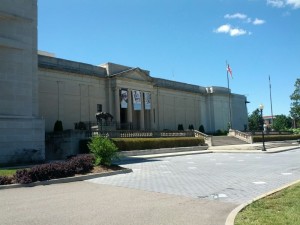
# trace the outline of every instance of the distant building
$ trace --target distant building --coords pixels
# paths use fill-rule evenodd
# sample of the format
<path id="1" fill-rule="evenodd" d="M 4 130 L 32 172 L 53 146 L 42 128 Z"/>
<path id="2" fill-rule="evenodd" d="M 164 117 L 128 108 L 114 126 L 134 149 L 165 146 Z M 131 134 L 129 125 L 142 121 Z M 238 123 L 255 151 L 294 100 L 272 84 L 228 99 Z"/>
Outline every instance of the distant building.
<path id="1" fill-rule="evenodd" d="M 272 122 L 275 122 L 273 120 L 277 117 L 275 116 L 274 115 L 272 119 L 272 116 L 263 116 L 264 124 L 268 125 L 266 126 L 268 127 L 272 126 Z"/>

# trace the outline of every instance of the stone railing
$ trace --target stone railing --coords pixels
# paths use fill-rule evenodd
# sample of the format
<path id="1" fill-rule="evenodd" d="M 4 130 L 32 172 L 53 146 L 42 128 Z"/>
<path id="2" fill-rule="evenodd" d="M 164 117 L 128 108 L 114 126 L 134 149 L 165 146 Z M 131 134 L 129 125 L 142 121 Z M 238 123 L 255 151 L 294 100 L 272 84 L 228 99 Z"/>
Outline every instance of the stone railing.
<path id="1" fill-rule="evenodd" d="M 236 130 L 231 130 L 233 129 L 229 130 L 228 136 L 232 136 L 244 141 L 251 144 L 253 143 L 253 136 L 251 134 L 243 132 Z"/>
<path id="2" fill-rule="evenodd" d="M 205 141 L 205 142 L 208 146 L 212 146 L 212 136 L 210 135 L 208 135 L 199 131 L 195 130 L 192 132 L 194 132 L 194 136 L 197 137 L 203 137 Z"/>
<path id="3" fill-rule="evenodd" d="M 108 136 L 112 138 L 149 138 L 168 137 L 195 137 L 194 132 L 195 131 L 147 131 L 127 130 L 109 131 L 93 130 L 91 135 L 95 135 L 99 134 L 104 136 Z"/>

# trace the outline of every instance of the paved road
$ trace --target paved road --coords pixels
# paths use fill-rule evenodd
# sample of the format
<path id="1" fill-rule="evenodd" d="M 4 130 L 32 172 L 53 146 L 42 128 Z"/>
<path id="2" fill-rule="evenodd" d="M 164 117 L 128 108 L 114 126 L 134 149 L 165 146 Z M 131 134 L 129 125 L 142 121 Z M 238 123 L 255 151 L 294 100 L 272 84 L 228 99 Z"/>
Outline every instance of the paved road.
<path id="1" fill-rule="evenodd" d="M 229 212 L 239 204 L 259 195 L 274 189 L 295 180 L 300 179 L 300 149 L 274 154 L 208 154 L 154 159 L 143 162 L 133 162 L 124 166 L 134 169 L 133 173 L 95 179 L 89 181 L 4 190 L 0 190 L 0 225 L 54 224 L 74 225 L 89 224 L 136 225 L 144 224 L 179 225 L 220 225 L 224 223 Z"/>
<path id="2" fill-rule="evenodd" d="M 177 196 L 137 190 L 98 184 L 94 184 L 90 182 L 74 182 L 74 183 L 39 186 L 27 188 L 0 190 L 0 224 L 5 225 L 116 225 L 202 225 L 214 225 L 223 224 L 227 216 L 236 205 L 229 203 L 219 203 L 212 201 L 195 199 L 181 196 Z"/>
<path id="3" fill-rule="evenodd" d="M 219 153 L 173 157 L 153 159 L 145 162 L 126 164 L 124 166 L 133 169 L 133 173 L 90 180 L 88 181 L 99 184 L 105 184 L 142 190 L 195 198 L 198 199 L 210 199 L 225 202 L 229 202 L 241 204 L 246 202 L 260 195 L 280 187 L 293 181 L 300 179 L 300 149 L 273 154 L 235 153 Z"/>

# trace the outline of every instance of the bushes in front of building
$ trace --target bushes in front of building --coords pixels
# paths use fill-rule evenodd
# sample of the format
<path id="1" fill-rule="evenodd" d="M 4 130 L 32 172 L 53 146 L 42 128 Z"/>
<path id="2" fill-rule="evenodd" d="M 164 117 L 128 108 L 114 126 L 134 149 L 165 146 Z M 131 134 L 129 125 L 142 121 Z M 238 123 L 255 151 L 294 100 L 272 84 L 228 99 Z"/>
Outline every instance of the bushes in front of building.
<path id="1" fill-rule="evenodd" d="M 177 138 L 113 138 L 111 139 L 116 146 L 119 150 L 120 151 L 140 150 L 151 149 L 168 148 L 181 147 L 187 147 L 194 146 L 205 145 L 205 140 L 201 137 L 179 137 L 181 138 L 175 137 Z M 80 153 L 89 153 L 90 151 L 88 147 L 88 145 L 91 139 L 84 139 L 79 142 Z"/>
<path id="2" fill-rule="evenodd" d="M 296 134 L 298 135 L 264 135 L 265 142 L 266 141 L 280 141 L 291 140 L 295 140 L 300 139 L 300 134 Z M 257 135 L 253 136 L 253 142 L 262 142 L 262 136 L 260 135 Z"/>
<path id="3" fill-rule="evenodd" d="M 7 175 L 3 176 L 0 176 L 0 185 L 6 185 L 14 183 L 13 182 L 13 178 L 9 176 L 5 176 Z"/>
<path id="4" fill-rule="evenodd" d="M 203 125 L 201 124 L 199 127 L 199 131 L 203 133 L 205 133 L 205 130 Z"/>
<path id="5" fill-rule="evenodd" d="M 181 131 L 182 130 L 183 132 L 184 129 L 183 124 L 178 124 L 178 130 Z"/>
<path id="6" fill-rule="evenodd" d="M 91 138 L 91 140 L 87 145 L 91 153 L 94 155 L 95 159 L 95 166 L 102 165 L 110 166 L 113 160 L 119 157 L 117 153 L 118 149 L 116 145 L 109 139 L 105 137 L 99 136 L 95 136 Z"/>
<path id="7" fill-rule="evenodd" d="M 63 127 L 62 122 L 63 121 L 57 120 L 54 125 L 54 132 L 62 132 L 63 131 Z"/>
<path id="8" fill-rule="evenodd" d="M 89 172 L 93 169 L 95 160 L 93 155 L 78 155 L 67 160 L 63 162 L 57 162 L 38 165 L 32 167 L 28 169 L 23 169 L 17 170 L 15 175 L 13 177 L 3 176 L 0 177 L 0 185 L 15 183 L 25 184 L 34 182 L 38 181 L 42 181 L 60 178 L 73 176 L 76 174 L 84 174 Z"/>
<path id="9" fill-rule="evenodd" d="M 186 147 L 204 145 L 205 143 L 203 138 L 201 137 L 179 137 L 174 138 L 113 138 L 112 140 L 118 148 L 119 150 L 124 151 L 137 150 L 154 149 L 165 148 Z"/>

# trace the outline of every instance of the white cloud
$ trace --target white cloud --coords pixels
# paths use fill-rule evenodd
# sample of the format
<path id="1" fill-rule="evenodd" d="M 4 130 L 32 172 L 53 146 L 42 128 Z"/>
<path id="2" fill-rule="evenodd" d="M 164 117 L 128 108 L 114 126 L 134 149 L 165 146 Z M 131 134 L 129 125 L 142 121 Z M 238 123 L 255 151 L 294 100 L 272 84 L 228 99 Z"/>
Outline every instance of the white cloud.
<path id="1" fill-rule="evenodd" d="M 282 0 L 267 0 L 267 4 L 273 6 L 271 7 L 275 7 L 280 8 L 285 7 L 285 2 Z"/>
<path id="2" fill-rule="evenodd" d="M 234 13 L 236 14 L 233 14 L 229 15 L 231 14 L 226 14 L 224 17 L 224 18 L 229 19 L 246 19 L 247 17 L 247 15 L 239 13 Z"/>
<path id="3" fill-rule="evenodd" d="M 247 31 L 239 28 L 234 28 L 229 24 L 224 24 L 226 25 L 222 25 L 215 30 L 213 31 L 216 33 L 222 33 L 229 34 L 231 36 L 237 36 L 244 35 L 248 33 Z"/>
<path id="4" fill-rule="evenodd" d="M 296 9 L 300 8 L 300 0 L 267 0 L 267 4 L 273 7 L 282 8 L 287 6 L 291 6 L 292 8 Z"/>
<path id="5" fill-rule="evenodd" d="M 286 4 L 290 5 L 295 9 L 300 8 L 300 0 L 286 0 Z"/>
<path id="6" fill-rule="evenodd" d="M 230 32 L 231 26 L 232 25 L 227 24 L 226 25 L 222 25 L 215 30 L 216 33 L 226 33 Z"/>
<path id="7" fill-rule="evenodd" d="M 254 25 L 260 25 L 265 23 L 265 20 L 263 20 L 256 18 L 253 22 Z"/>
<path id="8" fill-rule="evenodd" d="M 246 31 L 242 29 L 236 28 L 234 28 L 230 30 L 230 36 L 238 36 L 247 34 L 247 31 Z"/>

